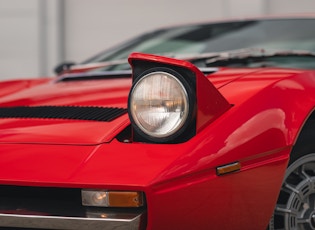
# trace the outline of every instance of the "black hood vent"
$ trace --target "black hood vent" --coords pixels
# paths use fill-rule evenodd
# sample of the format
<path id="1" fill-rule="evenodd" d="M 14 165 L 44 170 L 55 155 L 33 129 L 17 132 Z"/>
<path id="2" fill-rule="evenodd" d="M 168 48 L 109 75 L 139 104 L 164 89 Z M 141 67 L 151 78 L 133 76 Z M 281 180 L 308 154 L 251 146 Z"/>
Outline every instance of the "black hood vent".
<path id="1" fill-rule="evenodd" d="M 55 119 L 66 119 L 83 120 L 98 121 L 109 122 L 126 113 L 128 109 L 108 107 L 78 106 L 38 106 L 34 107 L 24 106 L 20 106 L 18 107 L 0 107 L 0 118 L 32 118 Z"/>

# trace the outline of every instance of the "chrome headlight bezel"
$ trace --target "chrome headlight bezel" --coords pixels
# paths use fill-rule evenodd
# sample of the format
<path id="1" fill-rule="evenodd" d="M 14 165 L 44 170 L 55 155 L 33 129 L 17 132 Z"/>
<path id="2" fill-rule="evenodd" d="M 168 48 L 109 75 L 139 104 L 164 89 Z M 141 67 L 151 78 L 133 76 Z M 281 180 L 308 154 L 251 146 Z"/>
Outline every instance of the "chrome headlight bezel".
<path id="1" fill-rule="evenodd" d="M 134 131 L 135 136 L 140 138 L 141 140 L 158 143 L 181 142 L 185 140 L 185 137 L 181 137 L 187 131 L 188 127 L 191 127 L 195 125 L 194 118 L 196 106 L 195 89 L 195 84 L 191 84 L 182 74 L 172 69 L 165 67 L 156 67 L 145 71 L 134 79 L 133 85 L 130 91 L 128 103 L 128 112 Z M 167 122 L 171 123 L 169 128 L 167 124 L 162 127 L 168 131 L 157 131 L 158 129 L 152 131 L 148 128 L 149 126 L 143 125 L 139 119 L 136 109 L 136 103 L 134 97 L 139 89 L 143 85 L 145 81 L 150 81 L 147 85 L 149 88 L 144 93 L 152 92 L 149 90 L 161 92 L 163 91 L 163 85 L 153 85 L 154 80 L 152 78 L 158 79 L 156 82 L 167 82 L 171 85 L 176 86 L 173 92 L 167 91 L 166 94 L 171 94 L 175 101 L 170 100 L 171 107 L 169 108 L 174 109 L 172 106 L 176 107 L 171 116 L 176 120 L 170 118 L 170 120 L 165 119 L 161 119 L 160 123 Z M 168 111 L 169 106 L 166 110 L 163 106 L 167 107 L 167 103 L 165 98 L 157 98 L 155 93 L 153 92 L 153 100 L 146 103 L 151 106 L 152 104 L 152 114 L 147 115 L 154 119 L 154 108 L 157 112 L 157 108 L 164 111 Z M 164 116 L 163 111 L 162 113 L 156 112 L 159 116 Z M 164 117 L 167 117 L 170 113 L 166 112 Z M 150 113 L 151 108 L 146 112 Z M 156 108 L 154 107 L 156 102 L 157 104 Z M 156 117 L 158 122 L 160 120 Z M 175 99 L 179 97 L 179 100 Z"/>

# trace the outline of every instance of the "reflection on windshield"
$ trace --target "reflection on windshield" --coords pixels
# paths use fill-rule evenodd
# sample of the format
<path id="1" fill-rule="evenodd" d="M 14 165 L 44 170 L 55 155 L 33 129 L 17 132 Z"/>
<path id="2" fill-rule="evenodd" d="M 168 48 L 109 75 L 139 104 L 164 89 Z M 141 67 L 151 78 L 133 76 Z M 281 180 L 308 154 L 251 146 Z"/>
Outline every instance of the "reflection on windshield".
<path id="1" fill-rule="evenodd" d="M 311 19 L 274 19 L 272 20 L 254 20 L 227 22 L 222 23 L 194 25 L 175 27 L 156 31 L 143 35 L 120 46 L 111 50 L 102 53 L 84 62 L 83 64 L 98 62 L 103 62 L 115 60 L 127 59 L 130 53 L 137 52 L 165 55 L 192 54 L 227 51 L 228 50 L 234 50 L 251 47 L 256 47 L 268 49 L 301 50 L 307 50 L 315 52 L 315 30 L 311 29 L 315 27 L 315 20 Z M 123 69 L 128 68 L 128 65 L 120 65 L 113 67 L 106 68 Z"/>
<path id="2" fill-rule="evenodd" d="M 127 58 L 130 53 L 134 52 L 138 52 L 158 54 L 169 53 L 180 54 L 197 53 L 214 52 L 239 49 L 243 48 L 252 47 L 287 49 L 299 49 L 315 51 L 315 30 L 310 29 L 315 27 L 315 20 L 311 19 L 280 19 L 278 20 L 244 21 L 236 22 L 221 23 L 175 27 L 156 31 L 135 39 L 116 49 L 109 52 L 105 52 L 89 60 L 88 62 L 101 62 Z"/>

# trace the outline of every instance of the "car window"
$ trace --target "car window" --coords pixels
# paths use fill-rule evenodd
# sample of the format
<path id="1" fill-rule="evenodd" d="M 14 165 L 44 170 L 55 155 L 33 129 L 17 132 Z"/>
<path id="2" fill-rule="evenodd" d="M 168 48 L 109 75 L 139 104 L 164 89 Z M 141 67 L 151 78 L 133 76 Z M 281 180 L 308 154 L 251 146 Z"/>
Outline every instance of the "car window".
<path id="1" fill-rule="evenodd" d="M 208 24 L 175 27 L 156 31 L 144 35 L 119 46 L 118 48 L 106 51 L 82 63 L 102 62 L 122 59 L 126 59 L 131 52 L 139 52 L 166 55 L 186 54 L 224 51 L 252 47 L 283 49 L 299 49 L 315 51 L 315 30 L 311 29 L 315 27 L 315 20 L 311 19 L 281 19 L 277 20 L 257 20 Z"/>

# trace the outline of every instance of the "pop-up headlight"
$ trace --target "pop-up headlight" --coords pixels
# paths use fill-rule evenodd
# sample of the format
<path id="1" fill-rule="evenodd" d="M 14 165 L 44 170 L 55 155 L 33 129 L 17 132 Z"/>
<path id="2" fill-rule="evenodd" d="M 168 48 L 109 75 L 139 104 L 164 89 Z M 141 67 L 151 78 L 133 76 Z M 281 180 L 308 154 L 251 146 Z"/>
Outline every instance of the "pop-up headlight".
<path id="1" fill-rule="evenodd" d="M 136 142 L 163 143 L 180 143 L 185 142 L 194 136 L 208 124 L 230 108 L 231 106 L 198 68 L 191 63 L 181 60 L 147 54 L 133 53 L 128 59 L 133 71 L 133 84 L 129 94 L 128 111 L 132 127 L 132 139 Z"/>

